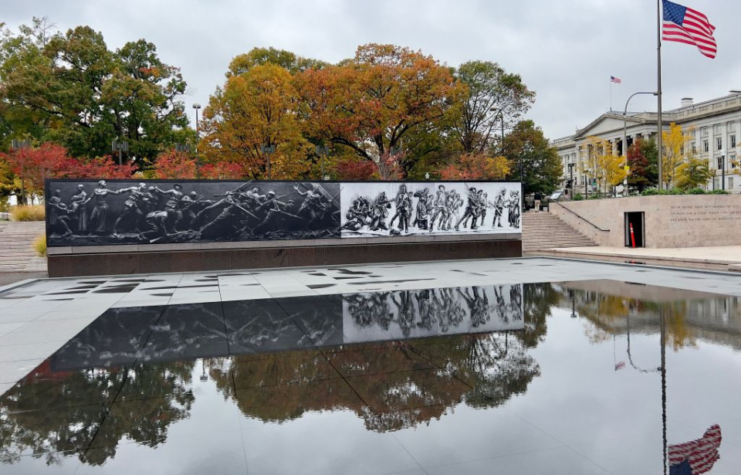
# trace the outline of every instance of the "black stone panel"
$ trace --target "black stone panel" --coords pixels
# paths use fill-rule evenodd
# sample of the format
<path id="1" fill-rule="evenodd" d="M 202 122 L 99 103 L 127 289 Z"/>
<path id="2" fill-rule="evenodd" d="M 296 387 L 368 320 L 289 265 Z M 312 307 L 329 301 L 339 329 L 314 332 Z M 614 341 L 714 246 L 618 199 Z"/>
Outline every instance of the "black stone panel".
<path id="1" fill-rule="evenodd" d="M 429 242 L 390 244 L 365 244 L 359 245 L 295 247 L 281 249 L 267 248 L 148 252 L 50 255 L 48 259 L 49 277 L 87 276 L 169 272 L 188 272 L 192 271 L 271 268 L 389 262 L 470 259 L 507 258 L 522 257 L 522 242 L 518 240 L 488 240 L 482 241 Z"/>

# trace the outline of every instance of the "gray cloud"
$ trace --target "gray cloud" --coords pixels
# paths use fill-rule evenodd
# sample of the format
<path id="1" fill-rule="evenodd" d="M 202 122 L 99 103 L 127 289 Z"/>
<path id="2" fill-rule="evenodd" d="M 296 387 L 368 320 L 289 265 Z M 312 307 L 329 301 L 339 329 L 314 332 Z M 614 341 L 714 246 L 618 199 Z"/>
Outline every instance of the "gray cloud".
<path id="1" fill-rule="evenodd" d="M 103 33 L 110 48 L 121 47 L 126 41 L 144 38 L 156 44 L 164 61 L 181 67 L 190 89 L 186 102 L 205 104 L 217 85 L 222 84 L 228 63 L 235 56 L 257 46 L 270 46 L 333 62 L 351 56 L 358 45 L 370 42 L 399 44 L 419 49 L 452 66 L 474 59 L 497 61 L 510 72 L 519 73 L 539 97 L 529 116 L 539 124 L 551 139 L 567 135 L 609 109 L 609 76 L 621 77 L 623 84 L 613 88 L 613 108 L 621 110 L 628 95 L 639 90 L 653 90 L 656 86 L 656 3 L 652 0 L 522 0 L 518 2 L 499 0 L 380 0 L 365 2 L 350 0 L 211 0 L 125 0 L 80 0 L 63 3 L 55 0 L 14 0 L 15 5 L 4 10 L 4 19 L 12 29 L 36 16 L 47 16 L 62 30 L 84 23 Z M 669 42 L 664 48 L 664 108 L 677 108 L 681 97 L 689 96 L 701 101 L 725 94 L 729 89 L 740 88 L 741 65 L 734 60 L 737 41 L 735 19 L 741 17 L 741 2 L 730 0 L 691 0 L 692 7 L 707 14 L 715 25 L 720 54 L 716 60 L 708 60 L 692 47 Z M 656 110 L 655 101 L 645 98 L 636 100 L 631 110 Z"/>

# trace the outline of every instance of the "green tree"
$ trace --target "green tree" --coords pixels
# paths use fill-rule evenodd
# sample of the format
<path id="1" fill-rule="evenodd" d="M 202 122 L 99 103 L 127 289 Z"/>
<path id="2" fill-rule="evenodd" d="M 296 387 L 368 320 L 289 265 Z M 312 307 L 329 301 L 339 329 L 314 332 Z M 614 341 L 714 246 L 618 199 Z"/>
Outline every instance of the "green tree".
<path id="1" fill-rule="evenodd" d="M 236 56 L 230 63 L 226 76 L 228 78 L 232 76 L 238 76 L 245 73 L 255 66 L 267 64 L 272 64 L 283 68 L 294 74 L 309 69 L 320 69 L 329 65 L 328 63 L 318 60 L 302 57 L 285 50 L 276 49 L 272 47 L 266 48 L 255 47 L 247 53 Z"/>
<path id="2" fill-rule="evenodd" d="M 675 183 L 676 187 L 682 190 L 688 190 L 704 186 L 714 177 L 714 172 L 710 169 L 708 160 L 692 156 L 679 165 L 676 170 L 676 179 Z"/>
<path id="3" fill-rule="evenodd" d="M 187 139 L 188 121 L 181 98 L 187 86 L 179 70 L 161 61 L 153 44 L 142 40 L 127 43 L 116 51 L 109 51 L 102 34 L 86 26 L 79 26 L 64 33 L 53 32 L 44 19 L 34 19 L 32 26 L 22 26 L 17 34 L 4 30 L 0 45 L 0 80 L 4 86 L 0 92 L 5 114 L 5 136 L 11 138 L 29 135 L 41 142 L 52 141 L 64 145 L 73 156 L 95 157 L 110 153 L 111 142 L 115 137 L 129 142 L 129 158 L 152 158 L 173 143 Z"/>
<path id="4" fill-rule="evenodd" d="M 534 101 L 535 93 L 529 90 L 519 75 L 508 73 L 496 63 L 481 61 L 472 61 L 461 64 L 455 76 L 468 87 L 468 96 L 463 105 L 459 120 L 453 127 L 453 132 L 465 154 L 484 154 L 492 144 L 492 135 L 500 126 L 503 119 L 508 127 L 512 127 L 530 108 Z"/>
<path id="5" fill-rule="evenodd" d="M 532 120 L 526 120 L 518 123 L 510 134 L 505 136 L 504 145 L 504 154 L 511 162 L 510 179 L 523 181 L 526 193 L 533 193 L 539 191 L 548 195 L 558 188 L 561 180 L 562 170 L 562 165 L 556 149 L 550 145 L 541 128 L 537 127 Z"/>

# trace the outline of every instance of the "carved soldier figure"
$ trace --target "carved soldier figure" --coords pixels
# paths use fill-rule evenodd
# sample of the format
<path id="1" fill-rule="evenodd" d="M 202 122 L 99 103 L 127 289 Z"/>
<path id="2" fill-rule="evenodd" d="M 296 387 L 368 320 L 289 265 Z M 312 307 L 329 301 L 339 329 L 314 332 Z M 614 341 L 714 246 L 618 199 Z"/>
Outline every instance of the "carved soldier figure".
<path id="1" fill-rule="evenodd" d="M 93 233 L 100 234 L 109 234 L 108 223 L 108 212 L 109 208 L 107 200 L 109 195 L 113 194 L 115 195 L 120 194 L 120 190 L 116 191 L 108 189 L 105 180 L 100 180 L 97 185 L 92 194 L 83 204 L 86 204 L 93 199 L 94 203 L 94 206 L 89 219 L 90 228 Z"/>

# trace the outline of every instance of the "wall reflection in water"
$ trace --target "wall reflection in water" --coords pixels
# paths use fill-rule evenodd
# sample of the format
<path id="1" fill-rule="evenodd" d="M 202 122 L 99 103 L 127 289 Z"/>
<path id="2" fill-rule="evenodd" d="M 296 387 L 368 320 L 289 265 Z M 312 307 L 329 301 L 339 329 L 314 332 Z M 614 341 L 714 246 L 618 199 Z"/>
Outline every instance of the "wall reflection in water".
<path id="1" fill-rule="evenodd" d="M 643 357 L 662 348 L 674 353 L 711 337 L 713 345 L 741 346 L 741 319 L 737 300 L 705 296 L 684 300 L 671 293 L 644 295 L 646 289 L 599 287 L 589 284 L 546 284 L 411 290 L 334 296 L 131 309 L 113 309 L 106 313 L 0 398 L 0 463 L 23 466 L 30 458 L 57 466 L 71 460 L 93 467 L 109 463 L 127 442 L 153 448 L 164 447 L 177 431 L 206 435 L 214 424 L 237 424 L 235 414 L 253 421 L 285 424 L 311 414 L 348 413 L 361 420 L 365 430 L 380 434 L 400 431 L 454 418 L 460 410 L 492 411 L 517 399 L 540 401 L 527 392 L 535 381 L 558 385 L 571 380 L 602 381 L 606 376 L 559 362 L 564 352 L 549 349 L 578 347 L 585 339 L 594 349 L 634 333 Z M 651 373 L 635 384 L 648 384 L 657 401 L 661 398 L 659 373 Z M 664 378 L 674 375 L 666 363 L 658 365 Z M 682 440 L 664 441 L 665 455 Z M 556 364 L 557 371 L 543 372 L 544 363 Z M 662 394 L 665 398 L 681 398 L 682 394 Z M 549 337 L 548 324 L 559 330 Z M 582 349 L 586 361 L 592 352 Z M 660 334 L 663 347 L 655 344 Z M 563 413 L 565 426 L 570 416 Z"/>

